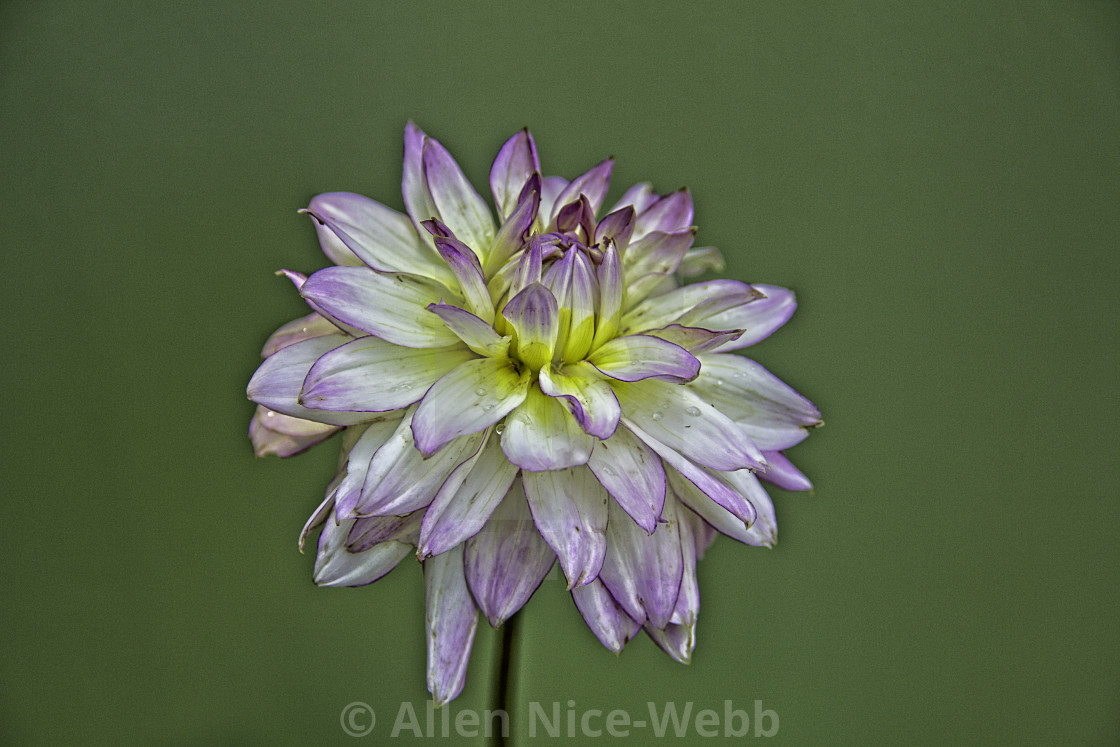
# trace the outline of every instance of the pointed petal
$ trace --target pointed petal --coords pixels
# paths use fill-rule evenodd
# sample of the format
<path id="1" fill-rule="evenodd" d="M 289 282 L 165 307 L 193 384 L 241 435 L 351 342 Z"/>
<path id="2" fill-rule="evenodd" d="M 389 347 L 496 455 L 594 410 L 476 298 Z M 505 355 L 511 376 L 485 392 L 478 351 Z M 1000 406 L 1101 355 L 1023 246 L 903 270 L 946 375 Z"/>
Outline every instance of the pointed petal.
<path id="1" fill-rule="evenodd" d="M 561 398 L 571 414 L 586 432 L 600 439 L 610 438 L 618 426 L 621 410 L 616 397 L 610 386 L 597 375 L 594 368 L 586 363 L 577 363 L 556 371 L 547 366 L 542 368 L 539 375 L 539 384 L 543 392 L 551 397 Z"/>
<path id="2" fill-rule="evenodd" d="M 444 347 L 455 343 L 459 340 L 439 319 L 426 312 L 426 306 L 441 301 L 446 297 L 459 299 L 445 287 L 433 281 L 413 275 L 377 273 L 366 268 L 344 267 L 328 267 L 313 274 L 301 288 L 301 294 L 318 309 L 337 320 L 396 344 L 408 347 Z"/>
<path id="3" fill-rule="evenodd" d="M 549 216 L 550 221 L 554 219 L 560 208 L 577 199 L 580 194 L 586 195 L 594 213 L 600 208 L 609 186 L 610 177 L 613 166 L 613 159 L 607 159 L 575 179 L 564 188 L 556 198 Z"/>
<path id="4" fill-rule="evenodd" d="M 562 402 L 543 393 L 537 385 L 529 386 L 526 400 L 507 418 L 501 438 L 501 450 L 514 465 L 533 472 L 563 469 L 588 463 L 595 439 L 584 431 Z"/>
<path id="5" fill-rule="evenodd" d="M 424 562 L 427 645 L 427 687 L 438 707 L 454 699 L 464 687 L 468 661 L 477 625 L 477 610 L 466 583 L 463 570 L 463 549 L 459 547 L 441 555 L 430 558 Z"/>
<path id="6" fill-rule="evenodd" d="M 742 348 L 760 342 L 786 323 L 791 317 L 796 309 L 796 299 L 794 293 L 788 289 L 767 285 L 760 284 L 753 286 L 766 297 L 749 304 L 733 308 L 714 315 L 707 320 L 708 324 L 723 328 L 742 328 L 746 330 L 742 336 L 721 348 L 721 353 Z"/>
<path id="7" fill-rule="evenodd" d="M 664 629 L 657 629 L 650 625 L 645 625 L 644 629 L 648 636 L 667 654 L 677 662 L 689 665 L 695 642 L 695 622 L 686 625 L 669 623 Z"/>
<path id="8" fill-rule="evenodd" d="M 571 590 L 573 600 L 585 622 L 602 644 L 615 653 L 621 653 L 625 645 L 641 627 L 640 623 L 635 622 L 617 603 L 598 578 L 589 583 Z"/>
<path id="9" fill-rule="evenodd" d="M 488 357 L 507 357 L 511 336 L 498 336 L 491 325 L 466 310 L 446 304 L 430 304 L 428 310 L 437 315 L 460 340 L 476 353 Z"/>
<path id="10" fill-rule="evenodd" d="M 623 258 L 627 276 L 635 278 L 652 273 L 663 275 L 672 273 L 676 271 L 685 253 L 694 241 L 696 228 L 689 228 L 671 233 L 656 231 L 641 238 L 632 240 Z M 631 304 L 641 299 L 631 299 Z"/>
<path id="11" fill-rule="evenodd" d="M 485 202 L 473 188 L 460 168 L 450 154 L 438 141 L 429 137 L 424 141 L 422 156 L 425 183 L 438 212 L 439 217 L 455 235 L 469 246 L 484 260 L 495 238 L 495 229 L 492 216 Z"/>
<path id="12" fill-rule="evenodd" d="M 675 324 L 657 329 L 647 331 L 643 333 L 663 339 L 678 345 L 694 355 L 713 350 L 741 335 L 744 330 L 729 330 L 715 331 L 698 327 L 689 327 Z"/>
<path id="13" fill-rule="evenodd" d="M 613 436 L 596 444 L 587 465 L 602 485 L 632 519 L 648 534 L 653 533 L 661 515 L 666 495 L 666 482 L 665 473 L 660 459 L 655 452 L 625 428 L 616 430 Z"/>
<path id="14" fill-rule="evenodd" d="M 666 472 L 671 493 L 688 509 L 692 511 L 718 532 L 745 544 L 755 544 L 745 521 L 737 517 L 714 501 L 692 482 L 685 478 L 675 470 L 669 468 Z"/>
<path id="15" fill-rule="evenodd" d="M 421 240 L 429 246 L 434 246 L 431 237 L 421 228 L 421 223 L 426 220 L 439 217 L 439 212 L 431 196 L 424 178 L 422 155 L 427 136 L 411 121 L 406 124 L 404 136 L 404 163 L 402 185 L 402 193 L 407 212 L 411 218 Z"/>
<path id="16" fill-rule="evenodd" d="M 485 434 L 481 432 L 454 438 L 425 458 L 414 445 L 413 436 L 419 411 L 410 419 L 407 414 L 399 424 L 394 434 L 374 455 L 370 462 L 356 511 L 360 515 L 375 515 L 404 514 L 429 505 L 454 469 L 477 452 L 483 443 Z"/>
<path id="17" fill-rule="evenodd" d="M 500 626 L 524 605 L 540 585 L 555 563 L 555 554 L 537 531 L 520 480 L 515 480 L 496 511 L 492 514 L 483 529 L 466 542 L 465 568 L 468 584 L 478 605 L 494 628 Z"/>
<path id="18" fill-rule="evenodd" d="M 632 382 L 655 377 L 662 380 L 683 383 L 696 378 L 700 371 L 701 364 L 693 355 L 680 346 L 657 337 L 642 335 L 632 335 L 613 339 L 595 350 L 588 360 L 597 369 L 605 375 L 620 381 Z"/>
<path id="19" fill-rule="evenodd" d="M 430 388 L 417 409 L 412 425 L 416 446 L 424 456 L 430 455 L 442 446 L 458 436 L 481 431 L 499 421 L 524 401 L 531 377 L 527 369 L 519 373 L 508 360 L 493 358 L 481 358 L 461 364 L 440 379 Z"/>
<path id="20" fill-rule="evenodd" d="M 557 339 L 559 317 L 557 301 L 551 292 L 540 283 L 532 283 L 522 290 L 508 302 L 502 312 L 503 317 L 508 321 L 515 331 L 515 341 L 520 359 L 530 369 L 537 370 L 548 363 L 552 358 Z"/>
<path id="21" fill-rule="evenodd" d="M 345 473 L 337 489 L 335 503 L 335 514 L 340 519 L 352 518 L 359 503 L 370 465 L 374 456 L 394 434 L 400 425 L 400 418 L 394 418 L 371 424 L 363 431 L 347 455 Z"/>
<path id="22" fill-rule="evenodd" d="M 704 323 L 707 327 L 725 329 L 740 328 L 733 325 L 724 326 L 713 321 L 705 321 L 711 316 L 729 308 L 760 300 L 760 293 L 751 286 L 734 280 L 714 280 L 686 285 L 661 295 L 651 296 L 627 311 L 622 320 L 623 333 L 631 333 L 658 328 L 675 323 L 687 326 L 695 326 Z M 700 306 L 706 313 L 700 315 L 691 313 Z"/>
<path id="23" fill-rule="evenodd" d="M 337 525 L 332 521 L 326 521 L 320 534 L 318 554 L 316 560 L 313 578 L 316 585 L 329 587 L 360 586 L 374 582 L 392 570 L 412 550 L 408 544 L 392 541 L 381 543 L 362 553 L 351 553 L 346 548 L 346 539 L 351 527 L 351 520 Z"/>
<path id="24" fill-rule="evenodd" d="M 272 453 L 283 458 L 300 453 L 324 440 L 339 430 L 336 426 L 295 418 L 275 412 L 259 404 L 250 423 L 249 434 L 256 455 L 261 458 Z"/>
<path id="25" fill-rule="evenodd" d="M 317 313 L 313 313 L 306 316 L 299 318 L 280 327 L 269 337 L 264 346 L 261 353 L 262 358 L 266 358 L 283 348 L 295 343 L 314 337 L 337 334 L 339 330 L 334 324 Z"/>
<path id="26" fill-rule="evenodd" d="M 541 170 L 535 142 L 526 127 L 508 140 L 501 148 L 492 165 L 489 179 L 492 192 L 499 217 L 503 220 L 513 212 L 522 189 L 532 174 Z"/>
<path id="27" fill-rule="evenodd" d="M 647 621 L 655 627 L 662 628 L 668 625 L 679 594 L 683 569 L 678 520 L 674 502 L 666 502 L 662 515 L 663 521 L 652 535 L 648 535 L 631 520 L 616 502 L 611 501 L 607 529 L 607 551 L 599 577 L 611 594 L 633 619 Z"/>
<path id="28" fill-rule="evenodd" d="M 632 241 L 636 241 L 644 236 L 657 231 L 666 232 L 673 232 L 690 226 L 693 219 L 693 205 L 691 196 L 686 188 L 660 198 L 638 214 Z"/>
<path id="29" fill-rule="evenodd" d="M 616 204 L 611 208 L 609 212 L 614 212 L 629 206 L 633 207 L 637 214 L 644 211 L 652 204 L 657 201 L 658 197 L 652 188 L 651 184 L 643 182 L 634 185 L 626 191 Z"/>
<path id="30" fill-rule="evenodd" d="M 572 252 L 573 259 L 570 297 L 566 305 L 570 312 L 566 339 L 561 352 L 561 359 L 565 361 L 579 361 L 586 357 L 593 343 L 596 323 L 595 314 L 599 302 L 598 295 L 598 282 L 591 262 L 583 252 Z"/>
<path id="31" fill-rule="evenodd" d="M 507 460 L 499 447 L 497 437 L 491 435 L 479 453 L 461 464 L 448 478 L 425 513 L 417 550 L 420 558 L 443 553 L 479 532 L 507 493 L 517 474 L 517 468 Z"/>
<path id="32" fill-rule="evenodd" d="M 366 197 L 350 193 L 327 193 L 314 196 L 305 212 L 315 219 L 321 242 L 325 233 L 333 234 L 349 251 L 367 265 L 376 270 L 417 274 L 448 284 L 451 279 L 447 270 L 423 243 L 409 217 Z"/>
<path id="33" fill-rule="evenodd" d="M 310 370 L 303 384 L 301 403 L 306 407 L 322 410 L 375 412 L 397 410 L 420 400 L 431 385 L 455 366 L 477 356 L 462 344 L 440 348 L 406 348 L 385 341 L 377 337 L 367 336 L 350 342 L 332 350 L 319 358 Z"/>
<path id="34" fill-rule="evenodd" d="M 806 491 L 812 489 L 812 485 L 808 478 L 790 462 L 785 455 L 777 451 L 768 451 L 764 453 L 770 467 L 769 471 L 759 475 L 760 478 L 788 491 Z"/>
<path id="35" fill-rule="evenodd" d="M 322 525 L 333 514 L 335 493 L 341 475 L 337 475 L 328 486 L 324 500 L 319 505 L 307 520 L 298 538 L 298 549 L 302 555 L 304 550 L 306 539 L 310 532 Z"/>
<path id="36" fill-rule="evenodd" d="M 448 237 L 437 236 L 434 238 L 437 250 L 450 268 L 465 299 L 467 309 L 488 323 L 494 323 L 494 306 L 488 290 L 482 268 L 478 258 L 472 249 L 462 242 L 452 236 Z M 425 222 L 426 227 L 431 223 Z"/>
<path id="37" fill-rule="evenodd" d="M 591 471 L 584 466 L 566 470 L 547 472 L 522 472 L 522 480 L 536 527 L 544 539 L 556 553 L 567 578 L 569 589 L 589 582 L 599 574 L 606 548 L 607 511 L 608 495 Z"/>
<path id="38" fill-rule="evenodd" d="M 554 216 L 554 209 L 558 209 L 557 199 L 569 183 L 565 178 L 557 176 L 550 176 L 542 179 L 541 190 L 541 199 L 536 226 L 538 230 L 542 230 L 547 223 L 551 221 Z"/>
<path id="39" fill-rule="evenodd" d="M 725 260 L 717 248 L 713 247 L 692 248 L 685 254 L 677 271 L 681 277 L 694 277 L 709 271 L 722 271 L 725 267 Z"/>
<path id="40" fill-rule="evenodd" d="M 696 562 L 700 551 L 700 544 L 706 536 L 705 524 L 695 513 L 679 505 L 676 512 L 679 522 L 679 527 L 683 568 L 680 588 L 670 623 L 694 627 L 699 611 L 699 589 L 696 573 Z M 691 645 L 687 653 L 691 654 Z"/>
<path id="41" fill-rule="evenodd" d="M 699 464 L 723 471 L 745 468 L 765 469 L 765 462 L 761 452 L 732 420 L 688 387 L 652 379 L 629 383 L 617 383 L 613 386 L 625 416 L 654 438 Z"/>
<path id="42" fill-rule="evenodd" d="M 776 517 L 773 504 L 767 492 L 761 485 L 757 476 L 749 470 L 741 470 L 733 472 L 719 473 L 719 477 L 749 501 L 754 509 L 756 518 L 748 528 L 747 544 L 755 546 L 772 547 L 776 545 L 778 540 Z"/>
<path id="43" fill-rule="evenodd" d="M 598 224 L 595 233 L 595 242 L 600 244 L 608 241 L 617 245 L 624 256 L 632 235 L 636 216 L 633 206 L 628 206 L 606 215 Z"/>
<path id="44" fill-rule="evenodd" d="M 299 395 L 303 382 L 312 366 L 321 356 L 349 341 L 349 337 L 337 334 L 310 338 L 283 348 L 265 360 L 253 375 L 247 387 L 247 395 L 249 399 L 272 410 L 295 418 L 334 425 L 350 425 L 372 419 L 369 414 L 312 410 L 299 404 Z"/>
<path id="45" fill-rule="evenodd" d="M 750 524 L 756 519 L 753 505 L 743 496 L 713 476 L 711 472 L 699 466 L 643 431 L 637 426 L 623 418 L 623 423 L 658 454 L 666 465 L 677 471 L 696 487 L 704 495 L 733 514 L 740 520 Z"/>
<path id="46" fill-rule="evenodd" d="M 785 448 L 804 439 L 806 433 L 805 428 L 818 426 L 822 422 L 819 410 L 809 401 L 756 362 L 741 356 L 729 354 L 705 354 L 700 357 L 702 366 L 701 375 L 687 387 L 708 403 L 738 424 L 761 449 L 772 450 Z"/>

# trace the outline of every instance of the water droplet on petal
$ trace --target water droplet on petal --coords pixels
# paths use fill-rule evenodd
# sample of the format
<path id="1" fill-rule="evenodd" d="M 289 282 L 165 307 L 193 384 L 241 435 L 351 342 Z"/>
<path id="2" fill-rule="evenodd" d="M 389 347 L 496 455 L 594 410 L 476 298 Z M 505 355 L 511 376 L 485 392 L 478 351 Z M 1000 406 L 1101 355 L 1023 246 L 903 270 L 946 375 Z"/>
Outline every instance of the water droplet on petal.
<path id="1" fill-rule="evenodd" d="M 476 395 L 480 396 L 484 396 L 487 392 L 488 391 L 484 388 L 480 387 L 475 390 Z"/>
<path id="2" fill-rule="evenodd" d="M 714 380 L 714 384 L 717 386 L 723 386 L 725 382 L 721 379 L 718 378 Z"/>
<path id="3" fill-rule="evenodd" d="M 686 409 L 686 413 L 692 416 L 699 416 L 701 413 L 699 409 L 695 406 L 691 406 Z"/>
<path id="4" fill-rule="evenodd" d="M 504 421 L 498 423 L 495 427 L 495 433 L 500 436 L 504 431 L 505 426 Z"/>
<path id="5" fill-rule="evenodd" d="M 662 420 L 664 414 L 660 411 L 655 411 L 651 416 L 654 421 L 658 421 Z"/>
<path id="6" fill-rule="evenodd" d="M 493 403 L 489 403 L 484 406 L 484 410 L 486 411 L 490 411 L 495 408 L 495 404 Z"/>

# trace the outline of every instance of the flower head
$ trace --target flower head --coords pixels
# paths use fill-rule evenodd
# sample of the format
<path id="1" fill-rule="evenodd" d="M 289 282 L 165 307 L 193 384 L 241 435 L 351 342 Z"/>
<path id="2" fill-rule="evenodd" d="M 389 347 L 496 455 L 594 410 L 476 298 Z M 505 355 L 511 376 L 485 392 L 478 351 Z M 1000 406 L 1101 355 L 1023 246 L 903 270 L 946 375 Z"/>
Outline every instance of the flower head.
<path id="1" fill-rule="evenodd" d="M 308 276 L 285 271 L 313 311 L 272 334 L 247 393 L 259 406 L 249 431 L 258 454 L 293 455 L 342 430 L 342 467 L 300 537 L 322 524 L 314 577 L 321 586 L 355 586 L 372 583 L 413 552 L 423 562 L 427 599 L 428 687 L 439 704 L 459 695 L 479 611 L 496 627 L 520 609 L 558 561 L 580 613 L 602 644 L 617 652 L 641 629 L 680 662 L 690 659 L 699 604 L 695 564 L 717 532 L 750 545 L 772 545 L 777 538 L 773 507 L 758 478 L 792 490 L 809 489 L 809 482 L 782 454 L 821 422 L 816 408 L 761 366 L 732 352 L 764 339 L 791 317 L 796 304 L 790 290 L 723 279 L 680 285 L 678 279 L 723 267 L 715 248 L 693 249 L 692 198 L 685 190 L 658 197 L 646 183 L 631 187 L 613 207 L 603 211 L 613 161 L 606 160 L 573 180 L 542 176 L 534 140 L 526 129 L 505 142 L 491 168 L 490 183 L 498 220 L 444 147 L 410 123 L 405 132 L 403 194 L 408 216 L 354 193 L 317 195 L 306 210 L 333 265 Z"/>

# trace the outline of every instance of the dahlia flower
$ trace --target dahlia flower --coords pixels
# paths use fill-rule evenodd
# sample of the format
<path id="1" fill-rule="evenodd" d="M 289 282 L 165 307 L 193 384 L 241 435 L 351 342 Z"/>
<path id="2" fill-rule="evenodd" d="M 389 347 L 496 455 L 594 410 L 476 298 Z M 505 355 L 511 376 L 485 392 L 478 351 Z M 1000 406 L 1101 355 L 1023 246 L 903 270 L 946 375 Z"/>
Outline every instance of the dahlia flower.
<path id="1" fill-rule="evenodd" d="M 578 611 L 600 641 L 616 653 L 641 629 L 673 658 L 688 662 L 700 603 L 695 565 L 717 532 L 749 545 L 768 546 L 777 541 L 774 508 L 759 478 L 789 490 L 807 490 L 811 484 L 782 454 L 821 422 L 817 408 L 757 363 L 731 352 L 755 344 L 786 322 L 796 307 L 791 291 L 723 279 L 680 285 L 680 279 L 723 267 L 715 248 L 694 248 L 693 201 L 685 189 L 661 196 L 639 183 L 603 212 L 613 160 L 605 160 L 573 180 L 541 174 L 534 138 L 524 129 L 505 142 L 492 165 L 490 183 L 498 221 L 445 148 L 410 123 L 405 130 L 403 193 L 407 216 L 355 193 L 317 195 L 304 212 L 314 219 L 322 249 L 334 265 L 308 276 L 284 270 L 313 312 L 280 328 L 269 338 L 247 394 L 258 406 L 249 431 L 258 454 L 294 455 L 341 431 L 341 468 L 299 538 L 321 525 L 313 580 L 323 586 L 358 586 L 376 581 L 413 552 L 422 562 L 426 589 L 427 686 L 438 704 L 454 699 L 462 689 L 479 611 L 497 628 L 522 607 L 558 561 Z"/>

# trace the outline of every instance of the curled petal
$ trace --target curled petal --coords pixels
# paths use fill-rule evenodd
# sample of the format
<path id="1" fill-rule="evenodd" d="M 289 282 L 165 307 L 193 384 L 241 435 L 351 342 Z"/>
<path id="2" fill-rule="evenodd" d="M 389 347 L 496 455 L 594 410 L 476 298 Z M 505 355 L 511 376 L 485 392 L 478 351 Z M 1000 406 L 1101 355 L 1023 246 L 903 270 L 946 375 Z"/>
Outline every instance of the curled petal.
<path id="1" fill-rule="evenodd" d="M 488 323 L 492 323 L 494 319 L 494 306 L 488 290 L 481 265 L 475 253 L 465 244 L 452 236 L 436 236 L 434 240 L 438 251 L 452 271 L 466 301 L 467 307 L 471 312 Z"/>
<path id="2" fill-rule="evenodd" d="M 608 495 L 596 478 L 585 466 L 571 469 L 547 472 L 522 472 L 522 481 L 536 527 L 544 539 L 556 553 L 567 578 L 569 589 L 589 583 L 599 574 L 606 548 L 607 513 Z"/>
<path id="3" fill-rule="evenodd" d="M 549 220 L 555 219 L 560 207 L 578 199 L 581 194 L 587 197 L 594 214 L 601 206 L 609 185 L 611 172 L 613 168 L 613 159 L 607 159 L 575 179 L 561 191 L 555 200 Z"/>
<path id="4" fill-rule="evenodd" d="M 747 522 L 716 503 L 699 487 L 675 470 L 669 469 L 667 473 L 668 484 L 672 493 L 682 504 L 701 518 L 718 532 L 745 544 L 755 544 L 754 538 L 750 533 Z"/>
<path id="5" fill-rule="evenodd" d="M 491 357 L 507 357 L 511 336 L 498 336 L 491 324 L 463 309 L 442 303 L 429 305 L 428 310 L 440 317 L 452 332 L 457 336 L 472 350 L 480 355 Z"/>
<path id="6" fill-rule="evenodd" d="M 712 328 L 739 328 L 734 326 L 723 326 L 705 320 L 723 310 L 756 301 L 761 298 L 761 292 L 742 282 L 731 280 L 713 280 L 681 286 L 661 295 L 651 296 L 627 311 L 621 320 L 624 334 L 658 328 L 675 323 L 687 326 L 694 326 L 703 323 Z"/>
<path id="7" fill-rule="evenodd" d="M 322 586 L 359 586 L 371 583 L 382 577 L 394 568 L 412 550 L 408 544 L 394 541 L 380 543 L 361 553 L 351 553 L 346 547 L 347 536 L 350 531 L 352 520 L 337 525 L 331 521 L 326 521 L 320 534 L 318 551 L 313 577 L 316 584 Z"/>
<path id="8" fill-rule="evenodd" d="M 532 283 L 522 290 L 507 303 L 502 313 L 516 333 L 515 339 L 520 359 L 529 369 L 538 370 L 551 360 L 556 345 L 559 325 L 559 311 L 556 299 L 546 287 L 539 283 Z"/>
<path id="9" fill-rule="evenodd" d="M 613 339 L 595 350 L 588 360 L 598 370 L 611 378 L 626 382 L 632 382 L 655 377 L 662 380 L 683 383 L 696 378 L 700 371 L 701 364 L 694 356 L 682 347 L 657 337 L 642 335 L 633 335 Z"/>
<path id="10" fill-rule="evenodd" d="M 427 686 L 437 707 L 446 704 L 460 693 L 465 683 L 467 665 L 477 625 L 477 610 L 466 583 L 463 567 L 463 548 L 460 546 L 441 555 L 430 558 L 424 562 L 427 642 Z"/>
<path id="11" fill-rule="evenodd" d="M 346 267 L 328 267 L 313 274 L 301 288 L 301 294 L 319 310 L 344 323 L 395 344 L 407 347 L 444 347 L 456 343 L 459 339 L 438 319 L 425 311 L 429 304 L 439 302 L 448 296 L 457 301 L 459 296 L 438 283 L 415 275 L 377 273 L 366 268 Z"/>
<path id="12" fill-rule="evenodd" d="M 354 520 L 347 538 L 347 547 L 350 552 L 362 552 L 378 544 L 389 541 L 398 541 L 414 547 L 419 535 L 421 521 L 425 512 L 421 510 L 401 516 L 379 516 L 359 518 Z"/>
<path id="13" fill-rule="evenodd" d="M 515 480 L 504 498 L 481 530 L 466 542 L 465 568 L 468 584 L 480 609 L 494 627 L 500 626 L 526 603 L 555 564 L 556 556 L 535 527 L 523 488 L 519 480 Z"/>
<path id="14" fill-rule="evenodd" d="M 517 371 L 507 359 L 483 358 L 466 362 L 453 369 L 434 384 L 420 403 L 412 422 L 416 448 L 426 457 L 453 439 L 464 434 L 476 433 L 496 423 L 523 402 L 527 394 L 530 378 L 529 370 Z"/>
<path id="15" fill-rule="evenodd" d="M 626 206 L 607 215 L 598 223 L 595 233 L 595 242 L 600 243 L 608 241 L 618 246 L 624 253 L 629 244 L 634 229 L 635 213 L 633 206 Z"/>
<path id="16" fill-rule="evenodd" d="M 556 371 L 547 366 L 542 368 L 539 375 L 539 384 L 543 392 L 551 397 L 561 398 L 575 419 L 586 432 L 601 439 L 610 438 L 618 426 L 621 410 L 618 400 L 610 386 L 602 380 L 593 367 L 586 363 L 577 363 Z"/>
<path id="17" fill-rule="evenodd" d="M 335 504 L 335 513 L 339 520 L 353 518 L 360 501 L 368 470 L 374 456 L 396 432 L 400 425 L 400 417 L 369 424 L 353 443 L 346 457 L 346 468 L 336 491 Z M 345 435 L 350 436 L 353 429 L 348 429 Z"/>
<path id="18" fill-rule="evenodd" d="M 493 249 L 487 257 L 486 269 L 491 272 L 504 266 L 506 262 L 524 247 L 529 237 L 529 233 L 536 219 L 540 203 L 541 184 L 539 175 L 534 172 L 526 183 L 511 215 L 502 225 L 495 239 Z"/>
<path id="19" fill-rule="evenodd" d="M 525 401 L 508 416 L 501 438 L 501 449 L 510 462 L 523 469 L 535 472 L 568 468 L 588 463 L 595 440 L 580 425 L 560 401 L 543 393 L 539 387 L 534 385 L 529 388 Z"/>
<path id="20" fill-rule="evenodd" d="M 696 327 L 689 327 L 675 324 L 652 330 L 648 330 L 644 334 L 651 335 L 673 343 L 680 346 L 694 355 L 712 350 L 736 338 L 742 334 L 743 330 L 725 330 L 717 331 Z"/>
<path id="21" fill-rule="evenodd" d="M 323 410 L 380 412 L 401 409 L 421 399 L 430 385 L 457 365 L 475 357 L 472 351 L 461 345 L 441 348 L 406 348 L 385 341 L 377 337 L 367 336 L 350 342 L 332 350 L 319 358 L 310 370 L 303 385 L 301 403 L 306 407 Z"/>

